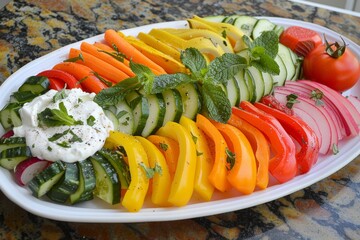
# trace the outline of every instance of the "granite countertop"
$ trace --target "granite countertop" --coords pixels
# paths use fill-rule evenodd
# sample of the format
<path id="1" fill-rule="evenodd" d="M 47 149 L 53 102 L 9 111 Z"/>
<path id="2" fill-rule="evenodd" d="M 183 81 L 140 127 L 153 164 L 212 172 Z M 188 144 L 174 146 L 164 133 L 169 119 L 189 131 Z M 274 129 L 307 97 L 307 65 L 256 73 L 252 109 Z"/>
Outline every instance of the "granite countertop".
<path id="1" fill-rule="evenodd" d="M 206 217 L 176 221 L 164 222 L 124 223 L 74 223 L 51 220 L 36 216 L 22 209 L 10 201 L 4 194 L 0 192 L 0 239 L 7 239 L 360 239 L 360 158 L 358 157 L 341 170 L 317 183 L 283 198 L 247 209 Z M 139 0 L 125 1 L 67 0 L 52 1 L 38 0 L 20 0 L 12 1 L 0 10 L 0 83 L 26 63 L 68 44 L 102 33 L 108 28 L 123 29 L 153 23 L 185 19 L 194 16 L 241 14 L 255 16 L 272 16 L 290 18 L 316 23 L 334 30 L 360 44 L 360 18 L 336 12 L 286 1 L 274 0 L 264 1 L 230 0 L 226 1 L 204 0 L 169 0 L 165 1 Z"/>

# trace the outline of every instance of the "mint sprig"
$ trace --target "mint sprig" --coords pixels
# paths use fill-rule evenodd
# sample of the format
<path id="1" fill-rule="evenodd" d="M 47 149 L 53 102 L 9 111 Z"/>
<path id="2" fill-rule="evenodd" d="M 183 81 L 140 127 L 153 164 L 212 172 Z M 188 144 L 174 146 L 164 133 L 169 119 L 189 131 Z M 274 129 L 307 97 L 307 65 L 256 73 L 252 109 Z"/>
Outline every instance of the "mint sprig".
<path id="1" fill-rule="evenodd" d="M 269 73 L 274 75 L 278 75 L 280 73 L 280 69 L 278 65 L 274 59 L 277 56 L 279 43 L 279 38 L 277 34 L 273 31 L 264 31 L 260 36 L 253 41 L 249 37 L 245 35 L 243 36 L 243 40 L 248 47 L 249 55 L 249 65 L 255 67 L 260 71 Z"/>
<path id="2" fill-rule="evenodd" d="M 65 125 L 70 126 L 75 125 L 79 125 L 84 124 L 79 120 L 75 120 L 72 115 L 69 115 L 65 106 L 63 102 L 59 102 L 59 109 L 53 109 L 47 108 L 38 114 L 38 119 L 40 127 L 41 126 L 51 127 L 58 126 L 63 126 Z"/>

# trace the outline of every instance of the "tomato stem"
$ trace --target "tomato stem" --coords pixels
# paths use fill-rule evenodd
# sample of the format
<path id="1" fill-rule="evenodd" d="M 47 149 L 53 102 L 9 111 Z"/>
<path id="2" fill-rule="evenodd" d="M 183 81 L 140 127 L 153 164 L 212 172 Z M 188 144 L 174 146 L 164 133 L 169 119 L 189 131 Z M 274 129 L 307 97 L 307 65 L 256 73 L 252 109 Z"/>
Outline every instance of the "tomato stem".
<path id="1" fill-rule="evenodd" d="M 345 52 L 346 48 L 346 43 L 342 37 L 340 36 L 343 42 L 343 45 L 341 45 L 337 42 L 330 44 L 329 43 L 326 38 L 324 33 L 324 39 L 326 44 L 326 48 L 325 50 L 328 55 L 333 58 L 338 58 L 342 56 Z M 333 47 L 334 45 L 335 49 Z"/>

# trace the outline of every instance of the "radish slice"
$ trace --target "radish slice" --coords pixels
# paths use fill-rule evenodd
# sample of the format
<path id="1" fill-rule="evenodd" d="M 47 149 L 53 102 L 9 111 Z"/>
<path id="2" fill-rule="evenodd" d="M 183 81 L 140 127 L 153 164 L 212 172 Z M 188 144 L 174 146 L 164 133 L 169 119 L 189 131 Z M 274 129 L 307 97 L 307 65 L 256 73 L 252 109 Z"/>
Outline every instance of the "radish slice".
<path id="1" fill-rule="evenodd" d="M 356 108 L 359 113 L 360 111 L 360 99 L 356 96 L 351 95 L 346 98 L 354 105 L 355 109 Z"/>
<path id="2" fill-rule="evenodd" d="M 46 168 L 50 163 L 49 161 L 39 159 L 35 157 L 32 157 L 28 159 L 19 163 L 16 167 L 14 171 L 15 179 L 18 184 L 22 186 L 26 185 L 32 178 Z"/>
<path id="3" fill-rule="evenodd" d="M 9 130 L 9 131 L 2 135 L 1 138 L 9 138 L 13 136 L 14 134 L 13 130 Z"/>
<path id="4" fill-rule="evenodd" d="M 296 114 L 305 121 L 306 121 L 305 117 L 300 113 L 303 112 L 311 113 L 317 124 L 315 125 L 309 121 L 307 123 L 314 131 L 318 127 L 320 131 L 321 136 L 318 136 L 318 139 L 321 139 L 321 143 L 319 152 L 322 154 L 325 154 L 332 150 L 333 144 L 338 144 L 338 137 L 334 127 L 334 123 L 330 119 L 329 115 L 324 109 L 316 107 L 314 102 L 306 98 L 299 96 L 298 103 L 294 104 L 293 109 L 295 114 Z M 286 104 L 286 97 L 290 94 L 294 92 L 290 91 L 287 91 L 276 88 L 274 90 L 274 95 L 278 100 L 284 104 Z M 301 109 L 302 111 L 297 110 Z"/>

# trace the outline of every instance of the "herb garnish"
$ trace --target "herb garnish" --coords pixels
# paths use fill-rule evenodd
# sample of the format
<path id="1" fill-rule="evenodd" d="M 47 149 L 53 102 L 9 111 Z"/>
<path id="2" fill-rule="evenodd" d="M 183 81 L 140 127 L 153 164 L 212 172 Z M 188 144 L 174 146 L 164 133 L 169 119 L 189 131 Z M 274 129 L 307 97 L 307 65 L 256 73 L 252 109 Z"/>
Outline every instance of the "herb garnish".
<path id="1" fill-rule="evenodd" d="M 314 100 L 317 107 L 318 106 L 322 106 L 324 105 L 324 101 L 323 103 L 322 99 L 324 95 L 324 94 L 321 90 L 317 89 L 315 89 L 311 91 L 311 94 L 310 99 Z"/>
<path id="2" fill-rule="evenodd" d="M 94 116 L 90 115 L 87 119 L 87 125 L 92 126 L 95 124 L 95 120 L 96 120 Z"/>
<path id="3" fill-rule="evenodd" d="M 59 109 L 53 109 L 47 108 L 38 114 L 38 117 L 39 125 L 48 127 L 61 126 L 67 125 L 68 126 L 75 125 L 79 125 L 84 124 L 79 120 L 75 120 L 72 115 L 69 115 L 65 106 L 63 102 L 59 102 Z"/>
<path id="4" fill-rule="evenodd" d="M 84 59 L 82 54 L 81 53 L 76 57 L 70 58 L 63 61 L 64 62 L 72 62 L 83 61 L 84 63 Z"/>
<path id="5" fill-rule="evenodd" d="M 159 146 L 162 150 L 167 151 L 168 147 L 168 145 L 164 143 L 159 143 Z"/>
<path id="6" fill-rule="evenodd" d="M 292 108 L 294 104 L 300 102 L 296 99 L 299 97 L 295 94 L 290 94 L 286 96 L 287 101 L 286 106 L 287 108 L 292 109 Z"/>
<path id="7" fill-rule="evenodd" d="M 230 151 L 227 147 L 225 151 L 226 152 L 227 158 L 226 160 L 229 165 L 227 168 L 229 169 L 227 170 L 231 170 L 233 167 L 235 163 L 235 152 L 234 154 L 231 150 Z"/>
<path id="8" fill-rule="evenodd" d="M 138 164 L 144 169 L 144 170 L 146 174 L 146 177 L 149 179 L 153 178 L 156 172 L 157 173 L 161 175 L 162 175 L 162 170 L 161 166 L 156 163 L 155 164 L 154 168 L 148 167 L 142 162 Z"/>

